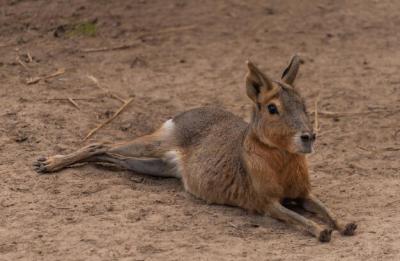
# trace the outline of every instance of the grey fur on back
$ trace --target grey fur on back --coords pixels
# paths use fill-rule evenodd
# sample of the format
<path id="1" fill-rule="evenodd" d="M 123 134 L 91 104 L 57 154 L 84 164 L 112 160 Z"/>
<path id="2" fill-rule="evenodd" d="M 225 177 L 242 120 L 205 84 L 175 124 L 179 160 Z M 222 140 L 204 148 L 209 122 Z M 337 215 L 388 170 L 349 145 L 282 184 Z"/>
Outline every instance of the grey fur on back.
<path id="1" fill-rule="evenodd" d="M 236 140 L 244 137 L 244 132 L 248 124 L 244 122 L 241 118 L 229 112 L 216 107 L 199 107 L 179 114 L 172 119 L 176 126 L 175 135 L 178 139 L 178 146 L 185 147 L 200 144 L 206 137 L 213 138 L 218 142 L 225 143 L 231 140 L 223 138 L 223 136 L 227 136 Z M 214 134 L 220 134 L 217 136 Z"/>
<path id="2" fill-rule="evenodd" d="M 183 166 L 182 175 L 183 183 L 192 193 L 201 198 L 204 198 L 213 203 L 230 204 L 236 204 L 239 196 L 244 194 L 237 190 L 244 190 L 248 189 L 246 185 L 249 181 L 245 171 L 244 164 L 241 157 L 243 140 L 245 136 L 248 124 L 237 116 L 229 112 L 213 107 L 202 107 L 185 112 L 172 119 L 175 124 L 174 135 L 176 139 L 176 145 L 181 149 Z M 222 199 L 236 199 L 236 202 L 218 202 Z M 242 183 L 243 187 L 232 186 L 239 181 Z M 206 195 L 201 194 L 211 191 L 213 192 Z"/>

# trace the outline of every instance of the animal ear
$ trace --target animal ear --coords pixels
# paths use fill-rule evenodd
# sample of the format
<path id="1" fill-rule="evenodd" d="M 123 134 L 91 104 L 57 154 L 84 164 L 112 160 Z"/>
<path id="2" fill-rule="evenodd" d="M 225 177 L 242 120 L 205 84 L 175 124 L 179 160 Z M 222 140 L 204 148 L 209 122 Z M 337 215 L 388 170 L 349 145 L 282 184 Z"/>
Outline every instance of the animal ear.
<path id="1" fill-rule="evenodd" d="M 246 78 L 246 90 L 248 97 L 254 101 L 256 103 L 260 102 L 259 101 L 259 96 L 264 96 L 270 91 L 274 88 L 269 78 L 258 69 L 251 61 L 247 61 L 248 71 Z"/>
<path id="2" fill-rule="evenodd" d="M 283 72 L 281 79 L 286 83 L 290 85 L 293 85 L 294 82 L 298 73 L 301 61 L 298 55 L 293 55 L 287 67 Z"/>

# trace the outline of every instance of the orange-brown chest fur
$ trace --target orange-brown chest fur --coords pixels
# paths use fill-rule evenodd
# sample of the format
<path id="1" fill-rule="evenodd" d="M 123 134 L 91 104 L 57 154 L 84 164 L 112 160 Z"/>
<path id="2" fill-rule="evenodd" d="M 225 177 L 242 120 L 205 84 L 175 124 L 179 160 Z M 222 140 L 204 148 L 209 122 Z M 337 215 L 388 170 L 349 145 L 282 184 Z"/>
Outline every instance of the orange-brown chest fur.
<path id="1" fill-rule="evenodd" d="M 272 200 L 281 200 L 284 198 L 297 198 L 306 196 L 310 190 L 310 186 L 306 159 L 304 155 L 293 154 L 266 146 L 254 140 L 249 140 L 245 142 L 244 159 L 246 163 L 247 172 L 251 179 L 257 201 L 256 199 L 254 209 L 263 209 L 263 206 Z"/>

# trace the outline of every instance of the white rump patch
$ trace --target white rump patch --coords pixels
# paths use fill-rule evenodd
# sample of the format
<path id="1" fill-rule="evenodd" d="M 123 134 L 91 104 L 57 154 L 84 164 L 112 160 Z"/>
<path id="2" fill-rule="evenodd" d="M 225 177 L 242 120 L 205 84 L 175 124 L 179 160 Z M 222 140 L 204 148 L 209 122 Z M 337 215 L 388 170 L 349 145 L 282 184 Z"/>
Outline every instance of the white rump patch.
<path id="1" fill-rule="evenodd" d="M 173 119 L 168 119 L 170 120 L 165 121 L 162 126 L 161 129 L 161 135 L 165 138 L 171 137 L 172 134 L 175 128 L 175 122 L 174 124 Z"/>
<path id="2" fill-rule="evenodd" d="M 181 178 L 182 176 L 181 174 L 183 169 L 182 162 L 182 154 L 180 151 L 176 150 L 170 150 L 164 154 L 165 160 L 169 163 L 174 166 L 174 171 L 177 178 Z"/>
<path id="3" fill-rule="evenodd" d="M 165 153 L 163 159 L 167 162 L 173 167 L 172 171 L 174 176 L 178 178 L 179 178 L 183 177 L 181 175 L 183 167 L 182 162 L 182 154 L 179 150 L 175 149 L 171 149 Z M 160 130 L 160 135 L 161 135 L 163 139 L 167 141 L 173 139 L 174 132 L 175 128 L 175 124 L 172 119 L 168 119 L 170 120 L 165 121 L 161 127 Z"/>

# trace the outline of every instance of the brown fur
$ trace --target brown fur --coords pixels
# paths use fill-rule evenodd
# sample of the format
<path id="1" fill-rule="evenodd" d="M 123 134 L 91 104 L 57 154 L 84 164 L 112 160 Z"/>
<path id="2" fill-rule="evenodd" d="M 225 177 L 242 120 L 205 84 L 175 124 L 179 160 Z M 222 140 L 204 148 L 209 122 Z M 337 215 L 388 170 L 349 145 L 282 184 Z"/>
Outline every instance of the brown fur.
<path id="1" fill-rule="evenodd" d="M 231 113 L 214 107 L 205 107 L 191 110 L 183 113 L 166 122 L 161 128 L 152 134 L 137 138 L 128 143 L 111 146 L 100 144 L 90 145 L 66 156 L 58 155 L 52 157 L 39 159 L 35 165 L 37 172 L 49 172 L 58 170 L 78 162 L 101 162 L 112 163 L 121 167 L 151 175 L 180 177 L 187 191 L 209 203 L 232 205 L 271 216 L 289 223 L 301 226 L 324 242 L 329 241 L 332 229 L 336 229 L 345 235 L 352 235 L 357 227 L 353 222 L 344 226 L 336 220 L 327 208 L 311 194 L 307 163 L 304 153 L 310 152 L 314 137 L 311 125 L 306 112 L 303 100 L 293 85 L 299 66 L 299 58 L 295 55 L 284 73 L 281 81 L 273 82 L 252 63 L 248 62 L 249 72 L 246 78 L 246 86 L 247 94 L 254 103 L 253 116 L 249 124 Z M 325 228 L 286 208 L 281 203 L 286 199 L 292 199 L 309 211 L 320 214 L 328 224 L 330 228 Z"/>
<path id="2" fill-rule="evenodd" d="M 259 141 L 251 132 L 251 128 L 244 121 L 230 113 L 214 108 L 205 108 L 193 109 L 172 119 L 178 128 L 174 134 L 176 141 L 174 148 L 178 148 L 183 156 L 182 161 L 183 166 L 182 177 L 186 189 L 191 193 L 212 203 L 235 205 L 262 213 L 266 212 L 266 205 L 272 200 L 280 200 L 287 197 L 292 198 L 299 198 L 308 194 L 310 186 L 308 179 L 308 172 L 304 155 L 298 155 L 267 146 Z M 197 124 L 195 126 L 192 120 L 196 120 Z"/>

